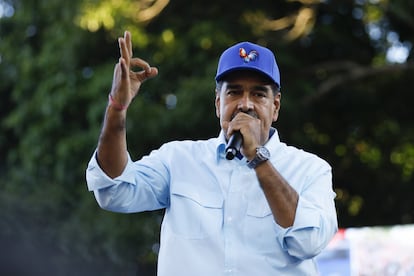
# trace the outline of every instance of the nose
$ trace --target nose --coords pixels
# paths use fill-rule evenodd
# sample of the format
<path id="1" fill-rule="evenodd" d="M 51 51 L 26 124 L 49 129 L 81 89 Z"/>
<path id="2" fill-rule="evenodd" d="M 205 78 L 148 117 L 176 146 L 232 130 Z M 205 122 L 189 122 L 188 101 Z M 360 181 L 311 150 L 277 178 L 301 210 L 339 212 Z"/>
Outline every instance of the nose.
<path id="1" fill-rule="evenodd" d="M 238 109 L 241 111 L 245 112 L 249 111 L 253 109 L 253 103 L 250 98 L 249 93 L 244 93 L 244 94 L 240 99 L 239 103 L 238 104 Z"/>

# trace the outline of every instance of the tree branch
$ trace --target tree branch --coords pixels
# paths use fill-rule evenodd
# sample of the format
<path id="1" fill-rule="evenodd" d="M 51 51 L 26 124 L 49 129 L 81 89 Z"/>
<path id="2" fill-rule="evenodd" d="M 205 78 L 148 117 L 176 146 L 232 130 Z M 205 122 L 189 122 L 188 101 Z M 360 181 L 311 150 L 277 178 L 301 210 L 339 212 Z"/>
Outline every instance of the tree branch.
<path id="1" fill-rule="evenodd" d="M 391 65 L 386 65 L 379 67 L 364 67 L 352 62 L 347 61 L 339 63 L 327 63 L 321 66 L 318 66 L 316 70 L 332 71 L 336 71 L 334 75 L 321 83 L 314 94 L 304 99 L 303 102 L 304 105 L 308 105 L 330 93 L 334 92 L 337 87 L 353 82 L 360 80 L 364 78 L 376 75 L 381 75 L 385 73 L 392 73 L 414 69 L 414 63 L 399 64 Z"/>

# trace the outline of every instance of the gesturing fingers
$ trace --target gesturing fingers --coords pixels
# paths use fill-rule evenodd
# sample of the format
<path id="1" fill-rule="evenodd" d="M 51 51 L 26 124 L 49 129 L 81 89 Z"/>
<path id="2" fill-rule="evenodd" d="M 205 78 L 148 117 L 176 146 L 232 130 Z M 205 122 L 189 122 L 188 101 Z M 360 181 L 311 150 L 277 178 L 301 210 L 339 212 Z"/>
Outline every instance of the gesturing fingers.
<path id="1" fill-rule="evenodd" d="M 158 69 L 155 67 L 150 67 L 150 65 L 145 61 L 139 58 L 135 58 L 131 59 L 131 67 L 137 67 L 142 68 L 142 70 L 137 72 L 133 72 L 134 77 L 141 82 L 142 82 L 149 78 L 155 77 L 158 73 Z"/>
<path id="2" fill-rule="evenodd" d="M 120 58 L 119 61 L 119 65 L 121 69 L 122 74 L 121 75 L 122 79 L 126 79 L 128 76 L 129 71 L 129 67 L 126 63 L 126 60 L 124 58 Z"/>
<path id="3" fill-rule="evenodd" d="M 124 36 L 124 38 L 120 37 L 119 39 L 118 37 L 118 42 L 120 51 L 121 59 L 122 57 L 125 61 L 128 68 L 130 65 L 130 60 L 131 56 L 130 54 L 130 50 L 128 50 L 126 39 Z"/>
<path id="4" fill-rule="evenodd" d="M 132 43 L 131 36 L 130 32 L 126 31 L 125 30 L 124 37 L 124 38 L 126 45 L 127 50 L 130 57 L 131 59 L 133 55 L 132 48 Z"/>
<path id="5" fill-rule="evenodd" d="M 118 38 L 119 47 L 121 58 L 120 56 L 118 66 L 116 69 L 117 73 L 116 77 L 117 81 L 122 86 L 126 85 L 127 90 L 130 91 L 131 95 L 135 96 L 139 89 L 141 84 L 147 79 L 156 76 L 158 73 L 158 69 L 149 65 L 145 60 L 138 58 L 134 58 L 132 50 L 131 34 L 127 31 L 125 31 L 124 36 Z"/>
<path id="6" fill-rule="evenodd" d="M 130 64 L 131 68 L 134 67 L 141 68 L 145 71 L 149 73 L 151 68 L 149 64 L 149 63 L 144 60 L 140 58 L 135 57 L 130 60 Z"/>
<path id="7" fill-rule="evenodd" d="M 125 61 L 126 66 L 131 70 L 132 67 L 139 67 L 143 69 L 148 74 L 152 73 L 149 64 L 145 61 L 139 58 L 133 58 L 131 35 L 128 31 L 125 31 L 124 36 L 119 38 L 118 39 L 119 46 L 121 58 Z"/>

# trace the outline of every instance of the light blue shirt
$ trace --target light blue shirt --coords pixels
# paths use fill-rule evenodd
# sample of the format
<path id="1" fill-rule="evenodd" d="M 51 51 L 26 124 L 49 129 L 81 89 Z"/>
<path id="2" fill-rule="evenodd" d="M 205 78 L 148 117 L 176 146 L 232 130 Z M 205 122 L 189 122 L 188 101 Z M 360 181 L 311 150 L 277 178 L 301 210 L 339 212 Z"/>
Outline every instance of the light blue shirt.
<path id="1" fill-rule="evenodd" d="M 226 160 L 224 156 L 225 140 L 222 132 L 219 137 L 200 141 L 177 141 L 164 144 L 161 148 L 135 162 L 130 159 L 122 175 L 114 179 L 109 178 L 100 168 L 94 154 L 89 164 L 86 172 L 88 189 L 93 192 L 99 205 L 106 210 L 129 213 L 166 208 L 165 215 L 161 227 L 161 237 L 158 264 L 158 276 L 219 276 L 236 275 L 241 276 L 264 275 L 318 275 L 316 263 L 314 257 L 322 251 L 337 230 L 337 220 L 334 202 L 335 194 L 332 188 L 332 179 L 331 168 L 326 162 L 314 155 L 282 143 L 276 131 L 266 145 L 271 153 L 271 161 L 274 166 L 299 194 L 299 198 L 294 225 L 288 228 L 281 227 L 275 221 L 267 201 L 256 177 L 255 170 L 248 168 L 244 159 Z"/>

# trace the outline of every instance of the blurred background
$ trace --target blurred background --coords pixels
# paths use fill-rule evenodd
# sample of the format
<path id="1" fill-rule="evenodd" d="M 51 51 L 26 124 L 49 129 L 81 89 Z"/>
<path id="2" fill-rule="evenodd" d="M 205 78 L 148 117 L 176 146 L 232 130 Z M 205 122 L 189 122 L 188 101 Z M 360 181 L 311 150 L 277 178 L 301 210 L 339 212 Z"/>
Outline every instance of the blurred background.
<path id="1" fill-rule="evenodd" d="M 85 170 L 97 142 L 111 85 L 113 68 L 119 57 L 117 39 L 126 30 L 131 30 L 135 55 L 143 58 L 159 68 L 160 76 L 145 83 L 129 111 L 127 125 L 130 152 L 134 160 L 172 139 L 200 139 L 217 136 L 219 125 L 214 112 L 214 76 L 219 55 L 228 46 L 245 39 L 268 47 L 274 51 L 281 71 L 282 95 L 282 110 L 276 126 L 284 142 L 317 154 L 328 161 L 333 167 L 339 224 L 341 228 L 371 226 L 407 225 L 414 223 L 414 127 L 413 123 L 414 81 L 414 0 L 308 0 L 264 1 L 124 0 L 31 0 L 0 0 L 0 275 L 154 275 L 162 211 L 133 214 L 117 214 L 101 210 L 86 187 Z"/>

